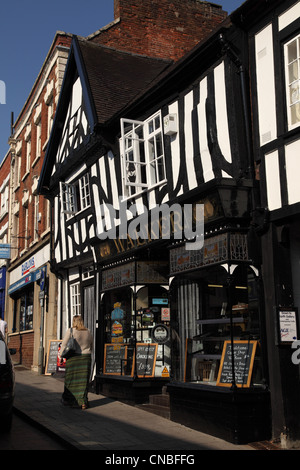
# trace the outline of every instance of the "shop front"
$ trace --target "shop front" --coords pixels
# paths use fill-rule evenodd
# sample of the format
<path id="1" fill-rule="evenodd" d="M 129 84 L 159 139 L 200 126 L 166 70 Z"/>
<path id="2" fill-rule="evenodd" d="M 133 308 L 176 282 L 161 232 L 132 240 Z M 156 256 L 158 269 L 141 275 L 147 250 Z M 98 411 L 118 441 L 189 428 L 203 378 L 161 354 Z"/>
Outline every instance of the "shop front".
<path id="1" fill-rule="evenodd" d="M 168 262 L 163 260 L 156 261 L 139 259 L 120 262 L 111 267 L 103 267 L 101 283 L 101 326 L 102 342 L 104 346 L 102 356 L 100 360 L 100 372 L 96 377 L 99 392 L 112 397 L 135 403 L 146 403 L 150 394 L 160 393 L 163 386 L 169 381 L 171 361 L 170 338 L 170 325 L 168 291 Z"/>
<path id="2" fill-rule="evenodd" d="M 47 264 L 47 259 L 49 259 L 49 247 L 45 247 L 28 258 L 21 264 L 10 271 L 10 280 L 8 290 L 8 339 L 10 347 L 17 350 L 15 360 L 26 367 L 38 370 L 39 364 L 43 360 L 40 356 L 44 350 L 44 317 L 45 307 L 48 310 L 45 300 L 45 291 L 48 287 Z M 43 341 L 41 346 L 41 337 Z"/>
<path id="3" fill-rule="evenodd" d="M 186 251 L 184 246 L 174 247 L 170 250 L 170 300 L 172 341 L 171 345 L 172 371 L 172 379 L 167 388 L 170 395 L 171 419 L 186 425 L 238 444 L 270 438 L 270 419 L 269 396 L 267 385 L 262 327 L 259 272 L 251 265 L 248 254 L 247 236 L 244 232 L 224 231 L 205 239 L 202 251 Z"/>

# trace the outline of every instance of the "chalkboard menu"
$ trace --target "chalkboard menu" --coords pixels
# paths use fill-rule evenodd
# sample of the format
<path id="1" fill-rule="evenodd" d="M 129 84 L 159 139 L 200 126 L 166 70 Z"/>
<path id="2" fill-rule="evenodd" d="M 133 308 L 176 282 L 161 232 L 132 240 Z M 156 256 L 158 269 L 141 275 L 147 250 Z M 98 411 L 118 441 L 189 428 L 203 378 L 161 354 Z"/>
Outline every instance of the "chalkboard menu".
<path id="1" fill-rule="evenodd" d="M 233 344 L 235 383 L 237 387 L 249 387 L 250 385 L 254 360 L 257 343 L 257 341 L 241 341 L 234 341 Z M 222 354 L 219 372 L 216 385 L 223 386 L 231 386 L 233 381 L 232 366 L 232 346 L 231 341 L 225 341 Z"/>
<path id="2" fill-rule="evenodd" d="M 50 340 L 49 342 L 48 349 L 46 365 L 45 371 L 45 375 L 50 375 L 57 372 L 57 360 L 59 348 L 62 342 L 62 340 Z"/>
<path id="3" fill-rule="evenodd" d="M 158 344 L 142 343 L 137 343 L 136 348 L 136 361 L 137 377 L 152 377 L 154 376 L 157 351 Z"/>
<path id="4" fill-rule="evenodd" d="M 127 353 L 127 346 L 123 344 L 105 344 L 104 359 L 104 374 L 117 375 L 121 375 L 122 371 L 126 365 Z"/>

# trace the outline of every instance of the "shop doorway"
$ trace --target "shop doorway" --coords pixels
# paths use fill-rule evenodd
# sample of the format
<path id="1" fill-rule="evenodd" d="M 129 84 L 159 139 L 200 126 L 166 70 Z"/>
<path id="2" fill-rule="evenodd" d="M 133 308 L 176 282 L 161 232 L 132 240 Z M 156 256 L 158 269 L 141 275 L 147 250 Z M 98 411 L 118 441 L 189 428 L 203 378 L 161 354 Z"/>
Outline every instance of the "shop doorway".
<path id="1" fill-rule="evenodd" d="M 95 294 L 95 290 L 93 285 L 84 287 L 83 292 L 83 298 L 84 302 L 83 309 L 83 317 L 85 326 L 90 330 L 93 336 L 94 340 L 92 356 L 92 379 L 94 375 L 95 365 L 95 358 L 96 336 L 96 315 Z"/>

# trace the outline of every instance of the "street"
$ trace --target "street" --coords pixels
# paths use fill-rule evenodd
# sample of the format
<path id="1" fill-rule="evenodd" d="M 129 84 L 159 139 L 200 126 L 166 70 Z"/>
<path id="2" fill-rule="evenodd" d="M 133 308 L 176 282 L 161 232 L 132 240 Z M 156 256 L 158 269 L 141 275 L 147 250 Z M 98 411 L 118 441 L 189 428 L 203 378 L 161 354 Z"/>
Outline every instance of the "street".
<path id="1" fill-rule="evenodd" d="M 59 443 L 58 440 L 54 439 L 47 434 L 20 417 L 14 413 L 11 432 L 7 434 L 0 434 L 0 450 L 68 450 L 68 448 Z"/>

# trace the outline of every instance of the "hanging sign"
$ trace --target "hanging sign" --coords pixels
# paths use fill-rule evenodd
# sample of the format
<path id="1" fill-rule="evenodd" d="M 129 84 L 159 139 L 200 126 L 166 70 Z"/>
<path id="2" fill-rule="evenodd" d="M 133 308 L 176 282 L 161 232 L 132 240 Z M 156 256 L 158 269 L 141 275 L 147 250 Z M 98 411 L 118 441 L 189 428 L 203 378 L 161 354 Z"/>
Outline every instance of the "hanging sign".
<path id="1" fill-rule="evenodd" d="M 9 244 L 0 244 L 0 259 L 10 259 L 10 251 L 11 245 Z"/>
<path id="2" fill-rule="evenodd" d="M 162 324 L 157 324 L 152 330 L 152 337 L 153 341 L 159 344 L 163 344 L 167 342 L 169 338 L 169 329 L 166 325 Z"/>

